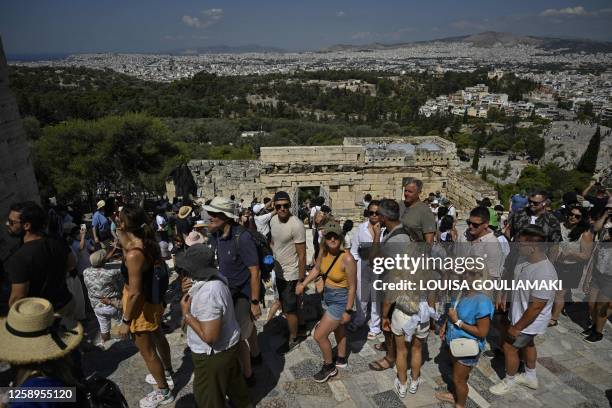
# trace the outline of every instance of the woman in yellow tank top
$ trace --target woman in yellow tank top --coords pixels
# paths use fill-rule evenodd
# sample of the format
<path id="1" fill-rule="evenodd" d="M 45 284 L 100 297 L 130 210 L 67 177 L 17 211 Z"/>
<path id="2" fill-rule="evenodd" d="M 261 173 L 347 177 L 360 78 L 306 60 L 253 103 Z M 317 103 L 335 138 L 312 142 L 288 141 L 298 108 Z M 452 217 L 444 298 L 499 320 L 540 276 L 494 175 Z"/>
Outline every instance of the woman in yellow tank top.
<path id="1" fill-rule="evenodd" d="M 324 315 L 315 327 L 313 334 L 314 339 L 318 343 L 323 355 L 324 361 L 322 369 L 313 377 L 316 382 L 324 382 L 337 374 L 337 367 L 343 368 L 347 367 L 346 354 L 347 343 L 346 339 L 345 324 L 350 323 L 356 288 L 356 263 L 350 253 L 344 250 L 342 229 L 335 221 L 325 225 L 324 235 L 321 244 L 321 253 L 317 260 L 316 265 L 303 282 L 298 284 L 296 288 L 296 294 L 302 294 L 306 286 L 321 274 L 325 280 L 325 288 L 323 293 L 324 301 L 327 309 Z M 332 331 L 335 336 L 338 347 L 336 362 L 333 362 L 332 347 L 328 337 Z"/>

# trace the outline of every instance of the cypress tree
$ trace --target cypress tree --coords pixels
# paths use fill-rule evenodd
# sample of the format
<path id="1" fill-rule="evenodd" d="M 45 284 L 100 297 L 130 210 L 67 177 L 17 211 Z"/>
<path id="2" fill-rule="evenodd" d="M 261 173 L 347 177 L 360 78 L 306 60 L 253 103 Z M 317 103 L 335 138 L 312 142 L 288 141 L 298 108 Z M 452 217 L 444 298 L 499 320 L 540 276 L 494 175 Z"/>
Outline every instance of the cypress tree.
<path id="1" fill-rule="evenodd" d="M 591 174 L 595 172 L 598 154 L 599 153 L 601 138 L 600 131 L 600 127 L 598 126 L 579 162 L 577 166 L 577 170 L 583 172 Z"/>

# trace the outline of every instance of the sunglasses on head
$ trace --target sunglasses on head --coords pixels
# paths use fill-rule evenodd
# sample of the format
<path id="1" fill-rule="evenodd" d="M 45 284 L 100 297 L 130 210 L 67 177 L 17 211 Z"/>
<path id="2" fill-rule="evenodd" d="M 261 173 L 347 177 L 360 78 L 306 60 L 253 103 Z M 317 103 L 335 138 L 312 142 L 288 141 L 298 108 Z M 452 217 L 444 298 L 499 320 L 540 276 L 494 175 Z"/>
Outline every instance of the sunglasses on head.
<path id="1" fill-rule="evenodd" d="M 368 211 L 368 215 L 371 216 L 378 216 L 381 214 L 377 211 Z"/>
<path id="2" fill-rule="evenodd" d="M 275 205 L 275 209 L 278 210 L 282 208 L 284 209 L 288 209 L 292 206 L 291 205 L 290 203 L 286 203 L 284 204 L 277 204 Z"/>
<path id="3" fill-rule="evenodd" d="M 469 221 L 467 221 L 467 225 L 470 226 L 475 227 L 473 228 L 478 228 L 482 225 L 484 224 L 482 223 L 477 223 Z"/>

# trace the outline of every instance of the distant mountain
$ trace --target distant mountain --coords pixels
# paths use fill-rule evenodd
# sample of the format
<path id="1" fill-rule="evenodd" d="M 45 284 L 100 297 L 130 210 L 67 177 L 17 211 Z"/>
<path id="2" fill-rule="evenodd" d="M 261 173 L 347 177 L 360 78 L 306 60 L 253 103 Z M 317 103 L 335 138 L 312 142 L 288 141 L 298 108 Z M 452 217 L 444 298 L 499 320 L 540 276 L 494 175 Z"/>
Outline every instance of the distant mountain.
<path id="1" fill-rule="evenodd" d="M 475 46 L 488 48 L 497 45 L 511 46 L 522 45 L 532 45 L 545 50 L 558 50 L 561 52 L 579 52 L 594 53 L 599 52 L 612 53 L 612 42 L 608 42 L 585 39 L 572 39 L 530 36 L 521 36 L 510 33 L 488 31 L 483 33 L 424 41 L 402 43 L 388 44 L 374 43 L 361 45 L 339 44 L 321 50 L 322 52 L 343 51 L 361 51 L 404 48 L 412 47 L 418 45 L 440 42 L 447 43 L 469 43 Z"/>
<path id="2" fill-rule="evenodd" d="M 209 54 L 229 54 L 252 53 L 283 53 L 287 51 L 276 47 L 264 46 L 253 44 L 248 45 L 236 46 L 218 45 L 185 49 L 170 51 L 170 54 L 177 55 L 186 55 Z"/>

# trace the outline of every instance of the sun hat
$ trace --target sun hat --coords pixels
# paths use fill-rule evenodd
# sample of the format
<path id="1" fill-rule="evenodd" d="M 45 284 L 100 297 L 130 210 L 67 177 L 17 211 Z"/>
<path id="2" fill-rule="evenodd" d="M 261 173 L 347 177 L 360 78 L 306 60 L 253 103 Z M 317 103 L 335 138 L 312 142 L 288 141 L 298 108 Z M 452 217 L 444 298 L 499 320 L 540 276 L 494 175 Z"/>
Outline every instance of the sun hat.
<path id="1" fill-rule="evenodd" d="M 208 281 L 212 276 L 218 275 L 218 270 L 214 263 L 214 259 L 215 255 L 213 250 L 209 246 L 202 244 L 197 244 L 192 246 L 191 246 L 183 253 L 177 256 L 176 261 L 176 266 L 187 274 L 191 279 Z"/>
<path id="2" fill-rule="evenodd" d="M 339 223 L 338 224 L 335 220 L 324 224 L 322 227 L 324 230 L 324 236 L 326 236 L 332 233 L 335 234 L 340 237 L 343 236 L 343 231 Z"/>
<path id="3" fill-rule="evenodd" d="M 185 239 L 185 244 L 188 246 L 192 246 L 196 244 L 200 244 L 205 242 L 203 237 L 199 232 L 195 231 L 191 231 Z"/>
<path id="4" fill-rule="evenodd" d="M 179 210 L 178 217 L 181 219 L 185 219 L 192 211 L 192 207 L 188 206 L 181 206 Z"/>
<path id="5" fill-rule="evenodd" d="M 207 227 L 207 223 L 203 220 L 197 220 L 194 226 L 194 228 L 203 228 Z"/>
<path id="6" fill-rule="evenodd" d="M 101 201 L 98 201 L 96 205 L 98 210 L 104 207 L 105 207 L 106 204 L 104 200 L 99 200 Z"/>
<path id="7" fill-rule="evenodd" d="M 100 250 L 93 252 L 89 257 L 91 265 L 94 267 L 99 267 L 104 265 L 104 260 L 107 254 L 105 250 L 104 249 L 100 249 Z"/>
<path id="8" fill-rule="evenodd" d="M 209 213 L 223 213 L 228 217 L 234 219 L 238 218 L 236 214 L 234 213 L 235 209 L 235 202 L 228 198 L 216 196 L 208 205 L 203 206 L 203 209 Z"/>
<path id="9" fill-rule="evenodd" d="M 0 319 L 0 360 L 15 365 L 20 365 L 55 360 L 65 356 L 78 346 L 83 337 L 83 329 L 80 323 L 54 314 L 53 308 L 50 302 L 42 298 L 30 297 L 21 299 L 14 303 L 9 312 L 7 317 Z"/>

